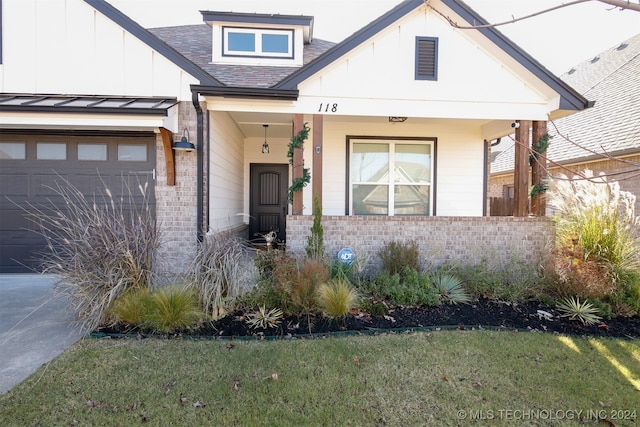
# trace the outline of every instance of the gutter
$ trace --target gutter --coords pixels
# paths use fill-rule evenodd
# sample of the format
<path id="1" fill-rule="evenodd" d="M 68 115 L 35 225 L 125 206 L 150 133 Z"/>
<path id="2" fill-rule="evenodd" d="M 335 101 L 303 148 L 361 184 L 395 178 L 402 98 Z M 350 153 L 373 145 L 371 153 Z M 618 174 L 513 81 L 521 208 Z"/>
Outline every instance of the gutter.
<path id="1" fill-rule="evenodd" d="M 204 139 L 203 130 L 203 112 L 198 99 L 198 93 L 196 90 L 192 90 L 192 102 L 196 111 L 197 130 L 196 135 L 197 171 L 197 240 L 199 243 L 203 242 L 203 229 L 204 217 L 203 206 L 204 184 L 203 168 L 204 162 L 204 156 L 205 148 L 203 144 Z"/>

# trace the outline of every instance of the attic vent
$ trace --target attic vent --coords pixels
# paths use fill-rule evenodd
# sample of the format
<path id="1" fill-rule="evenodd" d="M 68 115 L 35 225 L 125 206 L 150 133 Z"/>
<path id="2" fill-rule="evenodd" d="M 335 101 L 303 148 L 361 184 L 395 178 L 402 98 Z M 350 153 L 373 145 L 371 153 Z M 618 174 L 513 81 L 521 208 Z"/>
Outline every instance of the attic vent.
<path id="1" fill-rule="evenodd" d="M 627 46 L 628 48 L 628 44 L 624 43 L 622 43 L 615 49 L 619 51 L 620 51 L 626 48 Z"/>
<path id="2" fill-rule="evenodd" d="M 437 80 L 438 44 L 438 38 L 430 37 L 416 37 L 416 53 L 415 76 L 415 80 Z"/>
<path id="3" fill-rule="evenodd" d="M 600 59 L 600 57 L 598 56 L 596 56 L 589 62 L 594 63 L 595 63 L 599 61 Z"/>
<path id="4" fill-rule="evenodd" d="M 568 72 L 569 76 L 570 75 L 576 72 L 575 68 L 571 68 Z"/>

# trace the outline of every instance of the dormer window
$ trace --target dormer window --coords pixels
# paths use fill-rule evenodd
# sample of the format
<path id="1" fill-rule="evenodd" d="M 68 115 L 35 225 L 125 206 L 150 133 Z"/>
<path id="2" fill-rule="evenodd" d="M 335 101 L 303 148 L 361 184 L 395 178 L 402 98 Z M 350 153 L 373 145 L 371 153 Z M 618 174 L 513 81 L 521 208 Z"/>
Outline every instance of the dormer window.
<path id="1" fill-rule="evenodd" d="M 256 66 L 303 66 L 303 46 L 312 41 L 313 18 L 308 16 L 299 16 L 245 13 L 201 11 L 204 20 L 212 29 L 212 63 L 217 64 L 249 65 Z"/>
<path id="2" fill-rule="evenodd" d="M 294 30 L 284 30 L 262 29 L 234 27 L 223 27 L 223 56 L 251 56 L 281 58 L 293 58 L 294 34 Z"/>

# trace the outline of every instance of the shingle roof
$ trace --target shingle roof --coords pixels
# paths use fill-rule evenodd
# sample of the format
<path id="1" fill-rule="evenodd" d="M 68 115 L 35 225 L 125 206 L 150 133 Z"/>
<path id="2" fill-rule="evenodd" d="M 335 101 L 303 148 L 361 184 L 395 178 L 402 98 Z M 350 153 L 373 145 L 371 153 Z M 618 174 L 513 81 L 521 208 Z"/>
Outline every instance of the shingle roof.
<path id="1" fill-rule="evenodd" d="M 586 98 L 595 101 L 594 107 L 554 121 L 558 130 L 549 122 L 549 134 L 554 136 L 548 150 L 548 157 L 556 163 L 577 163 L 595 158 L 597 153 L 619 154 L 629 152 L 640 152 L 640 65 L 640 34 L 639 34 L 575 66 L 560 77 L 567 83 L 581 91 Z M 513 141 L 504 137 L 500 148 L 505 150 L 492 162 L 491 173 L 504 173 L 513 171 Z"/>
<path id="2" fill-rule="evenodd" d="M 297 67 L 253 66 L 216 64 L 212 64 L 212 29 L 206 24 L 157 28 L 148 29 L 150 32 L 221 82 L 226 85 L 240 87 L 271 87 L 297 70 Z M 305 65 L 309 63 L 336 44 L 335 43 L 314 38 L 312 42 L 304 46 L 303 61 Z"/>

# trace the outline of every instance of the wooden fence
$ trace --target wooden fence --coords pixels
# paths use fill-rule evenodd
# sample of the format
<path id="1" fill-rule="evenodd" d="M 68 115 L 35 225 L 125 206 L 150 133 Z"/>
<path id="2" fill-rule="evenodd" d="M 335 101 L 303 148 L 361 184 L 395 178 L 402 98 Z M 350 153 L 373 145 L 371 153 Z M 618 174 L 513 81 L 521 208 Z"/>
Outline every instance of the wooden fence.
<path id="1" fill-rule="evenodd" d="M 496 197 L 490 197 L 490 201 L 489 212 L 490 216 L 512 216 L 514 211 L 514 198 Z"/>

